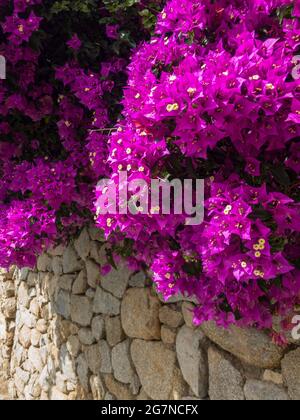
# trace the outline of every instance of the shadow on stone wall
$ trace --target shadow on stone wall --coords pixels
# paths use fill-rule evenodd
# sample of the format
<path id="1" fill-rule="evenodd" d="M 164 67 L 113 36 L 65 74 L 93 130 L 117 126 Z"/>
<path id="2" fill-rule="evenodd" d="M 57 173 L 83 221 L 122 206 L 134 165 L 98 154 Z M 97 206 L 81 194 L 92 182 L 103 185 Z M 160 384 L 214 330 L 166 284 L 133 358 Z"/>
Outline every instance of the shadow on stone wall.
<path id="1" fill-rule="evenodd" d="M 79 238 L 66 249 L 59 247 L 39 257 L 36 272 L 25 269 L 0 274 L 0 345 L 0 399 L 1 395 L 1 383 L 9 385 L 10 398 L 30 400 L 72 400 L 81 399 L 112 400 L 152 399 L 273 400 L 300 399 L 300 348 L 294 345 L 286 352 L 274 345 L 266 334 L 261 332 L 233 328 L 228 331 L 218 329 L 210 322 L 200 329 L 193 326 L 192 319 L 193 302 L 178 298 L 166 304 L 158 297 L 145 273 L 130 273 L 123 264 L 103 279 L 100 274 L 100 267 L 104 262 L 105 244 L 100 233 L 93 229 L 84 229 Z"/>

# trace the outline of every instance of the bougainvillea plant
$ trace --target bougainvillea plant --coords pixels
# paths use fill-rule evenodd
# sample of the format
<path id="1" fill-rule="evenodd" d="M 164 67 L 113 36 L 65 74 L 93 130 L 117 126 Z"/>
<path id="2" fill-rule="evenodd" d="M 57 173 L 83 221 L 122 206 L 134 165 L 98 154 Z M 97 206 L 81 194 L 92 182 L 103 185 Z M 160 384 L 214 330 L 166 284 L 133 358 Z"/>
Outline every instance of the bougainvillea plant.
<path id="1" fill-rule="evenodd" d="M 298 1 L 284 0 L 170 0 L 161 14 L 151 41 L 143 43 L 136 51 L 129 67 L 129 82 L 125 92 L 123 118 L 111 138 L 108 163 L 112 171 L 111 180 L 117 182 L 119 170 L 127 171 L 129 180 L 141 176 L 150 183 L 150 179 L 206 179 L 205 222 L 198 226 L 185 226 L 183 217 L 176 215 L 149 214 L 127 215 L 98 215 L 98 224 L 108 235 L 115 234 L 126 237 L 132 249 L 132 260 L 151 267 L 158 290 L 166 299 L 179 293 L 196 298 L 198 303 L 195 313 L 195 321 L 199 323 L 212 319 L 224 327 L 233 324 L 273 330 L 274 319 L 280 317 L 286 324 L 300 301 L 300 141 L 300 89 L 298 69 L 300 50 L 300 10 Z M 105 192 L 98 188 L 99 197 Z"/>
<path id="2" fill-rule="evenodd" d="M 106 164 L 108 135 L 120 112 L 120 100 L 122 88 L 126 81 L 126 68 L 131 51 L 141 39 L 145 39 L 152 29 L 153 17 L 161 1 L 138 1 L 58 0 L 0 0 L 0 55 L 6 59 L 7 80 L 0 80 L 0 267 L 8 267 L 12 264 L 31 266 L 35 264 L 36 257 L 45 249 L 61 240 L 65 240 L 93 218 L 94 188 L 98 179 L 110 172 Z"/>

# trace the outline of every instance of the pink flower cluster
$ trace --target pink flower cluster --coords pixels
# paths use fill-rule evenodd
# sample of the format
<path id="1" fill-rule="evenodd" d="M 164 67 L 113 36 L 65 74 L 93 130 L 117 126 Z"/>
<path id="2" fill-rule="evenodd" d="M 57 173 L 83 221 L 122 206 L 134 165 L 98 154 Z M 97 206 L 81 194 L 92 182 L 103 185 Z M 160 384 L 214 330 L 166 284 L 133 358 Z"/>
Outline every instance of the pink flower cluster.
<path id="1" fill-rule="evenodd" d="M 148 214 L 98 216 L 98 224 L 108 234 L 119 232 L 133 240 L 136 261 L 151 266 L 158 289 L 166 298 L 179 293 L 196 297 L 198 302 L 195 314 L 195 322 L 214 320 L 223 327 L 233 323 L 238 325 L 272 329 L 274 315 L 287 319 L 300 301 L 300 193 L 299 189 L 300 153 L 300 81 L 293 76 L 300 45 L 300 17 L 299 2 L 290 0 L 201 0 L 170 0 L 159 18 L 155 33 L 151 40 L 141 45 L 133 56 L 129 69 L 129 80 L 124 99 L 124 115 L 117 132 L 111 137 L 109 162 L 112 181 L 117 182 L 119 171 L 127 171 L 129 180 L 141 177 L 149 182 L 153 178 L 205 178 L 206 184 L 205 223 L 200 226 L 185 226 L 183 217 L 176 215 Z"/>
<path id="2" fill-rule="evenodd" d="M 108 166 L 106 166 L 108 130 L 114 122 L 107 110 L 113 111 L 120 94 L 113 91 L 117 83 L 119 89 L 124 80 L 124 72 L 130 50 L 124 41 L 121 45 L 124 51 L 113 53 L 114 44 L 106 37 L 106 23 L 99 24 L 99 20 L 114 21 L 115 17 L 109 15 L 100 1 L 90 15 L 80 15 L 76 11 L 74 19 L 72 10 L 62 17 L 52 12 L 53 3 L 57 6 L 59 2 L 43 2 L 39 0 L 0 0 L 0 54 L 5 57 L 7 64 L 7 80 L 0 81 L 0 267 L 8 267 L 12 264 L 23 266 L 34 266 L 37 257 L 43 250 L 72 235 L 86 223 L 93 221 L 94 188 L 98 178 L 108 174 Z M 132 26 L 130 18 L 120 16 L 123 25 Z M 92 28 L 82 27 L 76 23 L 81 19 Z M 134 31 L 136 32 L 136 20 L 134 20 Z M 101 51 L 96 50 L 101 43 Z"/>

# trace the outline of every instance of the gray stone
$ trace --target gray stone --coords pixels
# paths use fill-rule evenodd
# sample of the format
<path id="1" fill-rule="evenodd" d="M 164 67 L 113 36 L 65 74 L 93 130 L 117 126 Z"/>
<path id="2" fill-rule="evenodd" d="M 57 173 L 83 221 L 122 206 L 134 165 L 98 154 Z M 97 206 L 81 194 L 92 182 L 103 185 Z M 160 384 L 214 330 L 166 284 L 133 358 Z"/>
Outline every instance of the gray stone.
<path id="1" fill-rule="evenodd" d="M 124 332 L 122 328 L 121 321 L 120 317 L 106 317 L 105 322 L 106 337 L 109 344 L 112 347 L 116 346 L 119 343 L 124 340 L 125 336 Z"/>
<path id="2" fill-rule="evenodd" d="M 194 313 L 195 305 L 192 303 L 188 302 L 184 302 L 182 305 L 182 311 L 184 320 L 186 325 L 191 328 L 195 329 L 196 327 L 193 321 L 194 317 Z"/>
<path id="3" fill-rule="evenodd" d="M 84 345 L 92 345 L 95 341 L 95 340 L 92 333 L 91 329 L 86 328 L 82 328 L 81 330 L 80 328 L 78 335 L 80 342 Z"/>
<path id="4" fill-rule="evenodd" d="M 87 279 L 85 270 L 82 270 L 78 275 L 76 279 L 73 284 L 72 293 L 76 295 L 85 294 L 85 293 L 87 289 Z"/>
<path id="5" fill-rule="evenodd" d="M 211 322 L 202 325 L 201 328 L 205 335 L 212 341 L 228 352 L 234 355 L 247 364 L 260 368 L 267 369 L 271 369 L 279 367 L 284 353 L 284 349 L 277 346 L 273 343 L 271 338 L 266 334 L 258 330 L 252 329 L 242 329 L 234 326 L 228 329 L 218 328 L 215 323 Z"/>
<path id="6" fill-rule="evenodd" d="M 37 267 L 38 271 L 46 272 L 47 271 L 51 271 L 52 266 L 52 262 L 50 257 L 46 254 L 45 253 L 38 257 L 37 262 Z"/>
<path id="7" fill-rule="evenodd" d="M 160 342 L 152 342 L 140 340 L 134 340 L 131 347 L 131 356 L 141 382 L 143 388 L 149 397 L 155 400 L 181 399 L 182 396 L 186 395 L 186 385 L 179 370 L 176 366 L 176 353 L 168 349 Z"/>
<path id="8" fill-rule="evenodd" d="M 66 274 L 71 274 L 80 271 L 82 268 L 82 266 L 78 259 L 78 257 L 73 246 L 69 245 L 65 250 L 63 254 L 63 272 Z"/>
<path id="9" fill-rule="evenodd" d="M 181 313 L 172 309 L 166 305 L 160 309 L 159 314 L 159 318 L 161 322 L 162 323 L 168 326 L 173 328 L 177 328 L 183 324 L 183 317 Z"/>
<path id="10" fill-rule="evenodd" d="M 247 380 L 244 389 L 246 400 L 253 401 L 285 401 L 289 400 L 287 393 L 283 388 L 269 382 L 264 382 L 256 380 Z"/>
<path id="11" fill-rule="evenodd" d="M 108 274 L 101 279 L 101 284 L 102 288 L 109 292 L 118 298 L 122 298 L 127 288 L 130 272 L 123 262 L 118 266 L 118 270 L 112 269 L 109 274 Z"/>
<path id="12" fill-rule="evenodd" d="M 206 397 L 208 393 L 208 369 L 205 351 L 201 347 L 205 342 L 205 335 L 199 330 L 196 331 L 186 326 L 183 326 L 178 333 L 176 343 L 176 349 L 178 361 L 184 378 L 189 385 L 196 396 L 202 398 Z"/>
<path id="13" fill-rule="evenodd" d="M 110 349 L 107 342 L 104 340 L 100 340 L 99 344 L 100 358 L 101 359 L 100 366 L 100 372 L 106 374 L 104 373 L 108 374 L 112 372 L 111 355 Z"/>
<path id="14" fill-rule="evenodd" d="M 96 293 L 94 289 L 90 288 L 86 291 L 86 295 L 89 299 L 93 300 L 95 296 Z"/>
<path id="15" fill-rule="evenodd" d="M 71 302 L 70 295 L 67 291 L 61 290 L 60 290 L 57 297 L 55 304 L 55 310 L 58 315 L 60 315 L 66 319 L 70 318 L 71 310 Z"/>
<path id="16" fill-rule="evenodd" d="M 76 376 L 75 367 L 71 356 L 68 351 L 67 346 L 66 344 L 63 344 L 59 352 L 59 357 L 60 367 L 62 372 L 68 380 L 75 382 L 76 382 Z"/>
<path id="17" fill-rule="evenodd" d="M 84 353 L 87 364 L 89 368 L 92 372 L 93 374 L 98 375 L 100 372 L 101 360 L 100 347 L 98 344 L 94 344 L 94 345 L 86 347 Z"/>
<path id="18" fill-rule="evenodd" d="M 132 384 L 134 377 L 134 371 L 131 365 L 129 356 L 130 352 L 130 342 L 131 341 L 127 340 L 120 343 L 113 348 L 112 353 L 112 365 L 115 378 L 119 381 L 125 384 Z"/>
<path id="19" fill-rule="evenodd" d="M 71 292 L 74 279 L 74 275 L 62 275 L 61 277 L 60 275 L 58 282 L 58 286 L 59 288 L 69 292 Z"/>
<path id="20" fill-rule="evenodd" d="M 63 265 L 62 258 L 60 257 L 54 257 L 52 261 L 52 270 L 55 276 L 61 276 L 63 273 Z"/>
<path id="21" fill-rule="evenodd" d="M 300 400 L 300 348 L 287 354 L 284 358 L 282 362 L 282 369 L 283 379 L 285 384 L 288 388 L 289 397 L 293 400 Z"/>
<path id="22" fill-rule="evenodd" d="M 92 334 L 94 338 L 98 341 L 103 338 L 104 338 L 105 329 L 104 322 L 103 318 L 101 316 L 97 316 L 93 318 L 91 326 L 92 330 Z"/>
<path id="23" fill-rule="evenodd" d="M 144 288 L 146 283 L 146 276 L 144 272 L 142 271 L 140 272 L 135 274 L 130 277 L 129 281 L 129 285 L 130 287 L 139 288 Z"/>
<path id="24" fill-rule="evenodd" d="M 104 314 L 112 316 L 121 314 L 120 313 L 120 303 L 118 299 L 113 296 L 109 293 L 98 287 L 96 291 L 93 308 L 94 313 L 99 314 Z"/>
<path id="25" fill-rule="evenodd" d="M 95 262 L 91 260 L 87 260 L 86 263 L 87 281 L 89 286 L 94 289 L 100 284 L 100 277 L 101 279 L 100 270 L 100 266 L 95 263 Z"/>
<path id="26" fill-rule="evenodd" d="M 222 400 L 220 401 L 227 400 L 239 401 L 245 399 L 243 390 L 244 384 L 243 378 L 241 374 L 233 365 L 223 352 L 211 347 L 208 352 L 209 368 L 209 398 L 214 401 Z"/>
<path id="27" fill-rule="evenodd" d="M 85 356 L 82 354 L 81 353 L 77 359 L 76 358 L 77 373 L 79 381 L 84 390 L 88 391 L 89 389 L 89 381 L 88 374 L 89 370 L 88 363 Z"/>
<path id="28" fill-rule="evenodd" d="M 139 338 L 147 340 L 159 340 L 161 337 L 161 328 L 159 318 L 160 301 L 156 297 L 152 295 L 149 289 L 132 288 L 127 291 L 122 302 L 121 313 L 121 319 L 123 328 L 127 336 L 134 338 Z"/>
<path id="29" fill-rule="evenodd" d="M 74 246 L 78 254 L 82 260 L 86 260 L 90 252 L 90 238 L 86 228 L 84 228 L 81 233 L 78 239 L 75 240 Z"/>
<path id="30" fill-rule="evenodd" d="M 92 311 L 90 302 L 88 298 L 80 296 L 72 295 L 71 298 L 71 318 L 73 322 L 75 322 L 84 327 L 89 326 L 92 318 Z"/>

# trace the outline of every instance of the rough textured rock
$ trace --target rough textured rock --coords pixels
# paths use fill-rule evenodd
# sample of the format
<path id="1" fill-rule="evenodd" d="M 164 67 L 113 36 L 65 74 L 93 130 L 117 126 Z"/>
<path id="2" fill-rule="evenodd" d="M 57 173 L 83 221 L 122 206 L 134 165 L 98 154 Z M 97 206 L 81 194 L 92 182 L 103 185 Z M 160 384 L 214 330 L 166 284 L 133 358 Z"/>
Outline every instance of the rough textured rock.
<path id="1" fill-rule="evenodd" d="M 98 287 L 96 291 L 93 308 L 94 313 L 99 314 L 103 314 L 112 316 L 121 314 L 120 313 L 120 301 L 109 293 Z"/>
<path id="2" fill-rule="evenodd" d="M 125 336 L 121 323 L 121 321 L 120 317 L 106 317 L 105 321 L 106 337 L 109 344 L 112 347 L 116 346 L 119 343 L 124 340 Z"/>
<path id="3" fill-rule="evenodd" d="M 152 295 L 149 289 L 144 289 L 134 288 L 128 290 L 125 295 L 122 303 L 121 312 L 121 319 L 123 328 L 127 336 L 134 338 L 139 338 L 147 340 L 159 340 L 161 336 L 161 331 L 159 317 L 160 304 L 158 299 Z"/>
<path id="4" fill-rule="evenodd" d="M 157 400 L 180 399 L 182 396 L 185 388 L 185 384 L 176 366 L 176 353 L 168 349 L 161 343 L 142 341 L 144 340 L 134 340 L 131 347 L 131 353 L 133 362 L 135 366 L 144 390 L 152 399 Z"/>
<path id="5" fill-rule="evenodd" d="M 256 380 L 248 380 L 245 385 L 244 389 L 246 400 L 253 401 L 284 401 L 289 400 L 287 393 L 284 389 L 272 383 L 268 382 L 264 382 Z"/>
<path id="6" fill-rule="evenodd" d="M 28 359 L 33 367 L 38 371 L 41 372 L 43 368 L 43 363 L 39 349 L 32 347 L 30 347 L 28 351 Z"/>
<path id="7" fill-rule="evenodd" d="M 283 385 L 283 377 L 281 373 L 275 372 L 270 370 L 266 370 L 263 375 L 263 380 L 267 382 L 271 382 L 277 385 Z"/>
<path id="8" fill-rule="evenodd" d="M 298 350 L 293 351 L 286 355 L 282 362 L 282 371 L 284 382 L 288 387 L 288 391 L 289 395 L 292 400 L 300 400 L 300 348 L 296 349 Z"/>
<path id="9" fill-rule="evenodd" d="M 98 375 L 92 375 L 90 379 L 90 383 L 93 399 L 94 400 L 104 400 L 105 395 L 105 391 L 103 383 L 101 379 Z"/>
<path id="10" fill-rule="evenodd" d="M 66 249 L 63 254 L 63 272 L 66 274 L 71 274 L 81 270 L 82 266 L 82 265 L 78 259 L 78 257 L 73 246 L 69 245 Z"/>
<path id="11" fill-rule="evenodd" d="M 101 340 L 99 343 L 100 361 L 100 371 L 103 373 L 110 373 L 112 372 L 111 355 L 110 349 L 107 342 L 105 340 Z"/>
<path id="12" fill-rule="evenodd" d="M 89 299 L 86 297 L 77 296 L 73 295 L 71 298 L 71 317 L 72 321 L 77 323 L 82 326 L 89 326 L 91 322 L 92 316 L 92 310 Z"/>
<path id="13" fill-rule="evenodd" d="M 228 352 L 234 355 L 244 362 L 257 367 L 267 369 L 271 369 L 279 367 L 283 356 L 284 350 L 273 344 L 271 338 L 265 333 L 252 329 L 241 329 L 236 327 L 232 327 L 227 330 L 217 327 L 213 322 L 209 322 L 202 325 L 201 329 L 209 339 L 221 347 Z"/>
<path id="14" fill-rule="evenodd" d="M 80 257 L 82 260 L 86 260 L 90 252 L 90 238 L 88 232 L 86 228 L 84 228 L 81 233 L 78 239 L 75 240 L 74 245 L 75 248 L 77 253 Z"/>
<path id="15" fill-rule="evenodd" d="M 129 384 L 133 382 L 134 376 L 134 371 L 131 365 L 129 356 L 130 352 L 129 350 L 130 344 L 129 339 L 115 346 L 112 351 L 112 365 L 115 378 L 120 382 L 125 384 Z"/>
<path id="16" fill-rule="evenodd" d="M 104 321 L 101 316 L 97 316 L 93 318 L 91 325 L 93 337 L 98 341 L 103 338 L 104 338 L 104 334 L 105 330 Z"/>
<path id="17" fill-rule="evenodd" d="M 188 327 L 192 328 L 196 328 L 193 321 L 194 317 L 194 313 L 195 305 L 189 302 L 184 302 L 182 305 L 182 311 L 185 323 Z"/>
<path id="18" fill-rule="evenodd" d="M 130 391 L 126 386 L 116 381 L 113 375 L 105 375 L 104 378 L 105 384 L 110 393 L 114 396 L 119 400 L 133 400 L 134 398 L 133 394 Z"/>
<path id="19" fill-rule="evenodd" d="M 86 292 L 87 288 L 87 279 L 85 270 L 82 270 L 78 275 L 73 284 L 72 293 L 76 295 L 84 294 Z"/>
<path id="20" fill-rule="evenodd" d="M 57 313 L 67 319 L 70 317 L 71 311 L 71 303 L 70 294 L 64 290 L 60 290 L 56 301 L 55 304 L 55 309 Z"/>
<path id="21" fill-rule="evenodd" d="M 81 330 L 80 328 L 78 335 L 80 342 L 84 345 L 92 345 L 95 341 L 94 337 L 92 333 L 91 329 L 87 328 L 82 328 Z"/>
<path id="22" fill-rule="evenodd" d="M 168 345 L 172 345 L 175 344 L 176 340 L 176 330 L 170 328 L 164 325 L 161 328 L 161 339 L 163 342 L 164 343 Z"/>
<path id="23" fill-rule="evenodd" d="M 211 347 L 208 352 L 209 370 L 209 396 L 211 400 L 232 400 L 237 401 L 245 399 L 243 390 L 244 382 L 242 375 L 233 365 L 223 352 L 219 351 L 215 348 Z"/>
<path id="24" fill-rule="evenodd" d="M 208 371 L 207 362 L 204 350 L 200 347 L 205 343 L 205 335 L 199 330 L 196 331 L 186 326 L 183 326 L 178 333 L 176 343 L 176 349 L 178 361 L 184 378 L 189 385 L 196 396 L 203 398 L 207 396 L 208 392 Z"/>
<path id="25" fill-rule="evenodd" d="M 112 294 L 113 295 L 118 298 L 122 298 L 127 288 L 130 272 L 127 267 L 126 268 L 124 264 L 122 264 L 119 270 L 112 269 L 109 274 L 108 274 L 101 279 L 101 287 Z"/>
<path id="26" fill-rule="evenodd" d="M 173 328 L 177 328 L 183 324 L 183 318 L 182 313 L 177 311 L 173 310 L 167 306 L 164 306 L 160 309 L 159 314 L 159 318 L 161 322 L 161 323 Z"/>
<path id="27" fill-rule="evenodd" d="M 129 286 L 135 288 L 144 288 L 146 283 L 146 276 L 144 272 L 140 272 L 131 276 L 129 280 Z"/>
<path id="28" fill-rule="evenodd" d="M 87 260 L 86 263 L 87 281 L 89 286 L 94 289 L 100 284 L 100 277 L 101 279 L 100 272 L 100 266 L 95 263 L 95 262 L 91 260 Z"/>

